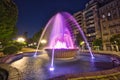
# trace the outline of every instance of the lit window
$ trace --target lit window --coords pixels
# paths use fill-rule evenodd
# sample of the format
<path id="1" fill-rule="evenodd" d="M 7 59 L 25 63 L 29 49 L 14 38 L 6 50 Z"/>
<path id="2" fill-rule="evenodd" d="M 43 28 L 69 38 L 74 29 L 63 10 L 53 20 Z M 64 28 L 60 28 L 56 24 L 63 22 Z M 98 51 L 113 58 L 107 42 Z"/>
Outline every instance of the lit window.
<path id="1" fill-rule="evenodd" d="M 111 16 L 110 12 L 109 14 L 108 12 L 108 16 Z"/>
<path id="2" fill-rule="evenodd" d="M 88 36 L 91 36 L 89 33 Z"/>
<path id="3" fill-rule="evenodd" d="M 102 15 L 102 18 L 105 18 L 105 15 Z"/>

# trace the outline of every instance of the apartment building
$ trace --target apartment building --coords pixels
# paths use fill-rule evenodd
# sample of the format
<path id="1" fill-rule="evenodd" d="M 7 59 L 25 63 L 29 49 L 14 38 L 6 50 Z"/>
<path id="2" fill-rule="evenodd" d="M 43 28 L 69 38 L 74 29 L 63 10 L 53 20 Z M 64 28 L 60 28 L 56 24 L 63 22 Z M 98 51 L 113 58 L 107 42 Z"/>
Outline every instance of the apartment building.
<path id="1" fill-rule="evenodd" d="M 103 49 L 106 50 L 115 50 L 117 48 L 118 51 L 118 47 L 117 46 L 110 43 L 110 39 L 113 35 L 120 34 L 120 0 L 114 0 L 112 1 L 107 4 L 106 4 L 103 6 L 99 8 L 100 21 L 101 29 L 102 39 L 103 45 Z"/>

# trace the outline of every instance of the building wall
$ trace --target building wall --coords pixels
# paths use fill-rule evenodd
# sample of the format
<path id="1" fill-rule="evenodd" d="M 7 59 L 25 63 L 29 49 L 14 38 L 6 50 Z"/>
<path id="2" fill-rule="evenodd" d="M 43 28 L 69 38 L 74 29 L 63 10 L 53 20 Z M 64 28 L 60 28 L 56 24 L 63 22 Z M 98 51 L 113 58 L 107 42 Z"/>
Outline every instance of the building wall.
<path id="1" fill-rule="evenodd" d="M 93 47 L 92 42 L 96 39 L 101 38 L 100 29 L 101 31 L 100 27 L 99 20 L 98 10 L 99 12 L 98 7 L 98 5 L 95 0 L 92 0 L 86 4 L 86 9 L 85 7 L 84 11 L 80 11 L 74 14 L 74 16 L 77 21 L 81 27 L 84 32 L 89 43 L 91 47 Z"/>
<path id="2" fill-rule="evenodd" d="M 97 2 L 93 0 L 94 1 L 89 3 L 91 4 L 87 4 L 87 5 L 83 13 L 84 17 L 84 26 L 86 29 L 86 33 L 85 33 L 89 43 L 91 47 L 93 47 L 92 42 L 96 39 L 100 39 L 101 37 L 100 30 L 101 32 L 99 21 L 99 17 L 98 10 L 99 12 L 98 7 L 98 3 Z"/>
<path id="3" fill-rule="evenodd" d="M 79 27 L 83 30 L 84 33 L 86 29 L 84 27 L 84 20 L 83 11 L 80 11 L 78 12 L 73 15 L 74 17 L 78 23 Z M 74 29 L 73 28 L 76 38 L 77 43 L 79 46 L 80 42 L 84 41 L 83 40 L 83 36 L 78 29 L 78 28 Z"/>
<path id="4" fill-rule="evenodd" d="M 110 40 L 110 39 L 113 35 L 120 34 L 120 0 L 113 0 L 113 1 L 105 5 L 100 8 L 99 7 L 100 22 L 102 34 L 101 32 L 102 35 L 103 47 L 104 50 L 114 50 L 113 47 L 113 45 L 111 45 Z"/>
<path id="5" fill-rule="evenodd" d="M 103 45 L 103 50 L 114 50 L 114 45 L 111 45 L 110 40 L 110 39 L 113 35 L 120 34 L 120 0 L 90 0 L 86 5 L 85 9 L 82 11 L 80 11 L 76 13 L 73 15 L 81 27 L 85 34 L 89 43 L 90 43 L 91 47 L 93 47 L 92 42 L 96 39 L 102 39 Z"/>

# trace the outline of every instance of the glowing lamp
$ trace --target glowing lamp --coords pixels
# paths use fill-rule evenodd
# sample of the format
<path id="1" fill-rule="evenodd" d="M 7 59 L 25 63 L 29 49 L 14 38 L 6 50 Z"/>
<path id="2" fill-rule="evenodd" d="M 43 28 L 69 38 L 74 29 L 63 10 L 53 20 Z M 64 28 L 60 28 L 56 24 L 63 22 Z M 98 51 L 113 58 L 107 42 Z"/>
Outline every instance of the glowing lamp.
<path id="1" fill-rule="evenodd" d="M 79 44 L 82 45 L 86 42 L 83 41 Z"/>
<path id="2" fill-rule="evenodd" d="M 41 40 L 42 45 L 43 44 L 46 44 L 47 42 L 47 41 L 43 39 L 44 40 Z"/>
<path id="3" fill-rule="evenodd" d="M 51 66 L 49 69 L 50 71 L 54 71 L 54 67 Z"/>
<path id="4" fill-rule="evenodd" d="M 20 36 L 17 40 L 17 42 L 25 42 L 25 39 L 21 37 Z"/>

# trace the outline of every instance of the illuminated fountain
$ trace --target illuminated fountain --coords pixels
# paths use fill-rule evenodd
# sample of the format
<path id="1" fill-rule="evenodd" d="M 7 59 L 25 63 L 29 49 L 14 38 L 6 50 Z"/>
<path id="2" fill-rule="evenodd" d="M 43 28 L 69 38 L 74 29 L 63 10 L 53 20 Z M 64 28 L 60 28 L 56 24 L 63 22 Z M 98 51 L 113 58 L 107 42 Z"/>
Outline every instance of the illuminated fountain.
<path id="1" fill-rule="evenodd" d="M 0 61 L 4 61 L 10 64 L 10 65 L 14 70 L 16 67 L 16 71 L 20 73 L 19 77 L 20 79 L 22 74 L 22 80 L 50 80 L 55 80 L 60 79 L 58 80 L 69 79 L 81 79 L 85 80 L 96 79 L 107 79 L 109 76 L 111 80 L 111 76 L 112 77 L 111 75 L 115 74 L 116 75 L 112 80 L 116 80 L 119 76 L 118 75 L 120 68 L 119 70 L 119 65 L 118 63 L 120 59 L 119 58 L 117 55 L 110 53 L 111 54 L 107 53 L 94 54 L 94 56 L 92 54 L 91 50 L 82 30 L 78 24 L 73 17 L 69 14 L 65 12 L 61 12 L 63 13 L 58 13 L 50 19 L 50 20 L 43 31 L 43 32 L 40 38 L 39 43 L 36 50 L 35 54 L 31 52 L 21 54 L 10 57 L 1 58 Z M 78 49 L 75 44 L 74 42 L 75 36 L 74 38 L 73 29 L 76 28 L 80 30 L 81 36 L 84 40 L 81 44 L 81 45 L 85 43 L 87 45 L 90 52 L 90 54 L 82 53 L 74 57 Z M 44 51 L 41 55 L 42 51 L 38 57 L 37 54 L 38 49 L 43 49 L 47 51 L 45 53 Z M 17 73 L 13 71 L 9 74 L 15 74 L 13 73 Z M 12 80 L 14 77 L 14 76 L 10 75 L 10 79 L 12 76 Z M 50 59 L 50 61 L 47 55 L 47 53 L 49 55 Z M 49 68 L 50 72 L 45 70 Z M 34 58 L 30 56 L 34 54 Z M 95 77 L 97 76 L 101 76 L 99 77 Z M 92 58 L 94 58 L 95 55 L 95 59 Z M 105 75 L 103 76 L 100 75 Z"/>
<path id="2" fill-rule="evenodd" d="M 69 59 L 74 58 L 78 50 L 78 49 L 74 42 L 74 37 L 75 39 L 73 32 L 73 30 L 71 30 L 75 27 L 78 28 L 86 44 L 87 45 L 90 52 L 92 59 L 93 57 L 91 50 L 83 32 L 80 27 L 76 21 L 69 13 L 65 12 L 60 12 L 62 13 L 58 13 L 50 19 L 43 32 L 40 39 L 38 44 L 37 49 L 34 56 L 38 55 L 37 54 L 37 50 L 38 52 L 39 47 L 47 51 L 48 56 L 51 58 L 51 66 L 50 70 L 54 70 L 53 65 L 54 58 L 57 59 Z"/>

